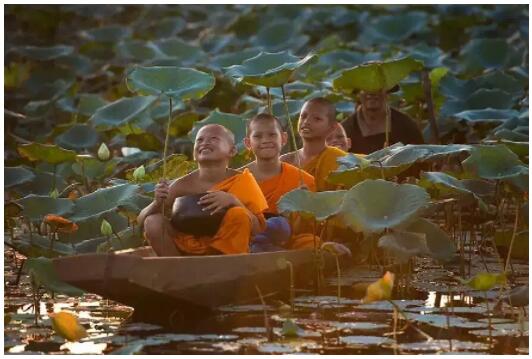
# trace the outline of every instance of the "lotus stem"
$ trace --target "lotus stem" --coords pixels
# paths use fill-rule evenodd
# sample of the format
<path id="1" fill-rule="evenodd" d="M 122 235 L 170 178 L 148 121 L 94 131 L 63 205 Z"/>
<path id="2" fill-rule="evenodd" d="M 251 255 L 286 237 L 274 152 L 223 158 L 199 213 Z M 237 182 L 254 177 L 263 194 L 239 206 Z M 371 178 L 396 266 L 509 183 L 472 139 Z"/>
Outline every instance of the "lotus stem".
<path id="1" fill-rule="evenodd" d="M 287 118 L 287 122 L 288 124 L 291 143 L 292 150 L 295 151 L 296 157 L 296 163 L 298 168 L 301 168 L 301 164 L 298 152 L 297 144 L 292 123 L 290 116 L 284 88 L 284 85 L 281 85 L 283 100 L 284 105 Z"/>
<path id="2" fill-rule="evenodd" d="M 255 288 L 259 296 L 261 302 L 263 306 L 264 324 L 266 330 L 268 342 L 273 340 L 273 331 L 269 323 L 269 319 L 267 314 L 266 305 L 262 294 L 260 288 L 256 285 L 255 284 Z"/>
<path id="3" fill-rule="evenodd" d="M 398 305 L 394 303 L 393 300 L 387 299 L 387 300 L 393 307 L 405 320 L 407 324 L 407 326 L 409 326 L 415 330 L 429 341 L 431 341 L 435 339 L 420 329 L 415 326 L 408 318 Z"/>
<path id="4" fill-rule="evenodd" d="M 508 251 L 507 256 L 504 267 L 504 273 L 506 273 L 509 265 L 511 268 L 510 263 L 511 255 L 516 235 L 518 225 L 520 204 L 519 201 L 516 204 L 515 218 L 514 223 L 512 235 Z M 512 271 L 513 273 L 513 268 Z"/>
<path id="5" fill-rule="evenodd" d="M 169 138 L 170 128 L 172 117 L 172 97 L 168 97 L 169 99 L 169 115 L 168 119 L 166 132 L 165 139 L 163 155 L 163 180 L 166 180 L 166 161 L 168 146 Z M 163 206 L 163 210 L 164 212 L 164 208 Z"/>
<path id="6" fill-rule="evenodd" d="M 290 283 L 289 290 L 291 311 L 294 312 L 295 310 L 294 300 L 295 298 L 294 276 L 293 264 L 290 261 L 286 260 L 289 270 L 289 275 Z"/>
<path id="7" fill-rule="evenodd" d="M 484 295 L 486 304 L 488 320 L 488 326 L 489 342 L 490 347 L 491 347 L 493 342 L 492 333 L 492 326 L 491 315 L 490 311 L 488 298 L 487 291 L 484 291 Z"/>
<path id="8" fill-rule="evenodd" d="M 267 105 L 269 114 L 272 115 L 272 107 L 270 91 L 270 87 L 266 87 L 267 93 Z"/>
<path id="9" fill-rule="evenodd" d="M 433 100 L 432 93 L 432 86 L 429 76 L 428 70 L 424 69 L 422 72 L 422 79 L 425 99 L 427 106 L 427 110 L 429 114 L 429 122 L 431 126 L 433 141 L 436 144 L 440 144 L 439 137 L 439 132 L 436 120 Z"/>
<path id="10" fill-rule="evenodd" d="M 341 277 L 341 272 L 339 259 L 338 255 L 335 255 L 336 266 L 337 272 L 337 299 L 338 305 L 340 305 L 341 291 L 341 285 L 340 281 Z"/>
<path id="11" fill-rule="evenodd" d="M 386 109 L 385 128 L 385 140 L 384 147 L 388 147 L 389 145 L 389 134 L 390 130 L 391 114 L 390 106 L 386 103 Z"/>
<path id="12" fill-rule="evenodd" d="M 460 273 L 462 277 L 465 277 L 465 266 L 464 259 L 465 255 L 464 250 L 464 243 L 462 233 L 462 214 L 461 212 L 462 210 L 460 205 L 458 205 L 458 234 L 459 238 L 460 254 Z"/>
<path id="13" fill-rule="evenodd" d="M 393 309 L 393 330 L 394 348 L 394 355 L 397 355 L 397 331 L 398 317 L 398 313 L 395 307 Z"/>
<path id="14" fill-rule="evenodd" d="M 374 160 L 370 162 L 370 164 L 373 163 L 377 163 L 379 165 L 381 174 L 381 179 L 385 180 L 385 176 L 383 166 L 381 161 L 377 160 Z"/>
<path id="15" fill-rule="evenodd" d="M 445 306 L 445 311 L 447 330 L 450 332 L 452 328 L 451 329 L 450 321 L 449 310 L 447 306 Z M 447 283 L 448 294 L 448 298 L 451 298 L 450 304 L 451 302 L 452 304 L 452 295 L 451 288 L 449 284 Z M 452 341 L 452 337 L 453 336 L 449 335 L 449 350 L 452 351 L 453 349 Z"/>

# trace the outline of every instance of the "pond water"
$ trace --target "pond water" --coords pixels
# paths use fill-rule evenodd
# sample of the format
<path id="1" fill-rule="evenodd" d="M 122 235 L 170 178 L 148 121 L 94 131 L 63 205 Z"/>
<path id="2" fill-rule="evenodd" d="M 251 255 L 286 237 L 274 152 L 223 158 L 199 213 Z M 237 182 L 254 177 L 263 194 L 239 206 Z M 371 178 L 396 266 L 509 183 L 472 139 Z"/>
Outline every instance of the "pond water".
<path id="1" fill-rule="evenodd" d="M 322 295 L 316 296 L 309 292 L 298 292 L 294 303 L 295 311 L 290 314 L 289 306 L 269 297 L 266 308 L 259 303 L 222 307 L 210 318 L 194 325 L 194 329 L 174 331 L 153 324 L 136 322 L 132 319 L 133 309 L 91 294 L 78 298 L 44 295 L 39 302 L 39 319 L 36 326 L 29 278 L 23 274 L 17 287 L 9 284 L 5 288 L 4 317 L 4 349 L 6 354 L 275 354 L 299 353 L 320 354 L 435 354 L 528 354 L 528 308 L 513 308 L 505 304 L 494 306 L 500 296 L 498 287 L 488 293 L 491 320 L 489 321 L 484 294 L 470 290 L 452 281 L 458 270 L 458 265 L 444 268 L 430 261 L 418 259 L 412 276 L 397 283 L 394 302 L 408 321 L 400 316 L 394 332 L 394 309 L 388 301 L 361 304 L 361 284 L 373 281 L 381 275 L 377 267 L 357 267 L 345 271 L 341 279 L 343 297 L 338 301 L 336 294 L 336 278 L 328 279 L 328 286 Z M 67 342 L 53 331 L 47 313 L 62 310 L 76 313 L 89 336 L 78 342 Z M 5 281 L 15 282 L 16 276 L 13 251 L 5 249 Z M 528 264 L 513 261 L 514 283 L 528 283 Z M 488 259 L 483 263 L 471 262 L 471 273 L 485 269 L 497 270 L 498 261 Z M 265 329 L 264 308 L 268 313 L 270 332 Z M 488 323 L 491 322 L 491 343 L 489 337 Z M 17 265 L 24 258 L 17 254 Z"/>

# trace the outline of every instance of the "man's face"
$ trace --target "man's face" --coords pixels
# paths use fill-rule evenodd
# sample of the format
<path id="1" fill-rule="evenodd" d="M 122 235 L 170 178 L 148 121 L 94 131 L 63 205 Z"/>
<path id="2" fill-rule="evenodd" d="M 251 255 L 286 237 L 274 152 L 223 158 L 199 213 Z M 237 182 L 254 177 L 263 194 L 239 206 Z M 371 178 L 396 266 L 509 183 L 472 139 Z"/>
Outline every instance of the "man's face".
<path id="1" fill-rule="evenodd" d="M 223 128 L 216 126 L 205 126 L 198 131 L 194 145 L 194 159 L 199 162 L 208 162 L 225 161 L 236 155 L 236 149 L 234 145 Z"/>
<path id="2" fill-rule="evenodd" d="M 328 111 L 326 106 L 319 104 L 306 102 L 301 111 L 298 123 L 298 134 L 304 139 L 309 139 L 326 138 L 327 136 L 332 130 L 333 123 L 330 123 L 328 115 Z"/>
<path id="3" fill-rule="evenodd" d="M 361 92 L 360 97 L 361 103 L 365 110 L 370 111 L 380 111 L 385 107 L 387 96 L 385 92 L 378 92 L 374 93 L 368 92 Z"/>
<path id="4" fill-rule="evenodd" d="M 245 143 L 248 149 L 252 151 L 258 159 L 271 159 L 279 156 L 282 148 L 287 143 L 287 134 L 280 131 L 274 120 L 270 121 L 253 121 L 250 125 L 249 130 L 249 134 L 245 139 Z"/>
<path id="5" fill-rule="evenodd" d="M 342 126 L 337 126 L 335 130 L 326 138 L 326 145 L 339 148 L 346 152 L 348 152 L 351 146 L 351 139 L 347 137 L 347 136 Z"/>

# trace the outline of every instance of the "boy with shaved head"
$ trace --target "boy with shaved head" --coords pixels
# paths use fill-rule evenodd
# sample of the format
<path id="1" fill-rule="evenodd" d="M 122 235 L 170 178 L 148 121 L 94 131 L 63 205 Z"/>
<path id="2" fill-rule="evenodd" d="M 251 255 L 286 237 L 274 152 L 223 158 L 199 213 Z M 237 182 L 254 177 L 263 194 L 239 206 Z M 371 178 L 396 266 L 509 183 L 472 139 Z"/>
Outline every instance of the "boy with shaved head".
<path id="1" fill-rule="evenodd" d="M 266 230 L 253 238 L 251 244 L 251 252 L 258 252 L 313 247 L 315 242 L 312 234 L 298 233 L 298 229 L 285 218 L 278 214 L 277 203 L 284 194 L 298 188 L 303 187 L 312 191 L 316 191 L 314 178 L 306 172 L 286 162 L 281 162 L 279 157 L 282 147 L 287 143 L 287 134 L 283 129 L 278 119 L 272 115 L 265 113 L 261 113 L 252 118 L 248 123 L 244 142 L 247 148 L 253 152 L 255 160 L 246 166 L 254 175 L 268 203 L 268 209 L 264 212 L 267 218 Z"/>
<path id="2" fill-rule="evenodd" d="M 239 171 L 228 168 L 230 160 L 237 152 L 234 142 L 234 135 L 222 125 L 209 124 L 198 130 L 194 145 L 194 158 L 198 164 L 198 169 L 168 184 L 165 180 L 156 185 L 154 201 L 140 212 L 138 222 L 144 225 L 145 236 L 158 256 L 220 254 L 236 254 L 249 252 L 249 241 L 251 236 L 265 230 L 265 220 L 263 212 L 268 206 L 266 201 L 255 179 L 249 170 Z M 212 215 L 226 210 L 219 228 L 214 236 L 197 236 L 177 231 L 162 213 L 163 206 L 170 208 L 177 197 L 202 193 L 208 192 L 197 201 L 201 208 Z"/>
<path id="3" fill-rule="evenodd" d="M 296 151 L 281 156 L 281 160 L 297 166 L 299 161 L 300 167 L 313 176 L 316 182 L 317 191 L 333 190 L 335 187 L 328 184 L 326 180 L 330 172 L 336 170 L 338 166 L 336 159 L 347 154 L 342 150 L 335 147 L 330 147 L 326 145 L 326 138 L 334 131 L 336 124 L 336 111 L 335 106 L 325 98 L 319 97 L 306 101 L 301 110 L 298 125 L 298 132 L 303 142 L 302 148 Z"/>

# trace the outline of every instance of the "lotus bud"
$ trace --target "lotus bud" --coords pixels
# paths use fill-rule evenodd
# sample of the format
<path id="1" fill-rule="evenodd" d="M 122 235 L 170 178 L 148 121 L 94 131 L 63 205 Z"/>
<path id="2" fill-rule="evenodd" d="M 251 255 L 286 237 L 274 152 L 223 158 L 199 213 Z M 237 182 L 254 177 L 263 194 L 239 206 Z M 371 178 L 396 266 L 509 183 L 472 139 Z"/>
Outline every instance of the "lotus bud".
<path id="1" fill-rule="evenodd" d="M 97 152 L 98 159 L 102 161 L 106 161 L 110 159 L 110 151 L 109 149 L 103 141 Z"/>
<path id="2" fill-rule="evenodd" d="M 145 168 L 142 164 L 141 166 L 135 169 L 133 173 L 133 179 L 137 182 L 141 182 L 145 175 Z"/>
<path id="3" fill-rule="evenodd" d="M 55 199 L 59 197 L 59 193 L 57 189 L 54 189 L 54 190 L 50 192 L 49 196 Z"/>
<path id="4" fill-rule="evenodd" d="M 113 230 L 111 225 L 107 220 L 103 219 L 101 225 L 101 231 L 102 235 L 106 236 L 110 236 L 113 234 Z"/>

